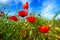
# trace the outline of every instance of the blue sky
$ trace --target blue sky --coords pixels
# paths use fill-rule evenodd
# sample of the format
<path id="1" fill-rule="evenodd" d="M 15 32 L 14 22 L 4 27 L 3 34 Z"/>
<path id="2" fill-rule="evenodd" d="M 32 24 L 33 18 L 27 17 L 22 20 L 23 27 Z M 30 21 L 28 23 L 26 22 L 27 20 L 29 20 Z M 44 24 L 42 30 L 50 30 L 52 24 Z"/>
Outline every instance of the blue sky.
<path id="1" fill-rule="evenodd" d="M 0 0 L 0 4 L 5 4 L 9 5 L 10 10 L 11 10 L 9 14 L 10 15 L 14 15 L 16 12 L 16 7 L 18 7 L 18 11 L 22 10 L 22 4 L 25 4 L 23 3 L 28 2 L 29 3 L 29 7 L 28 12 L 35 11 L 38 15 L 38 13 L 42 13 L 40 14 L 44 16 L 44 17 L 51 18 L 54 16 L 55 12 L 57 12 L 60 8 L 60 0 Z M 5 11 L 5 12 L 9 9 L 7 8 L 3 10 Z M 60 18 L 60 15 L 58 15 L 57 18 Z M 4 7 L 0 6 L 1 9 L 4 9 L 2 8 Z M 7 7 L 8 7 L 8 6 L 7 5 Z"/>

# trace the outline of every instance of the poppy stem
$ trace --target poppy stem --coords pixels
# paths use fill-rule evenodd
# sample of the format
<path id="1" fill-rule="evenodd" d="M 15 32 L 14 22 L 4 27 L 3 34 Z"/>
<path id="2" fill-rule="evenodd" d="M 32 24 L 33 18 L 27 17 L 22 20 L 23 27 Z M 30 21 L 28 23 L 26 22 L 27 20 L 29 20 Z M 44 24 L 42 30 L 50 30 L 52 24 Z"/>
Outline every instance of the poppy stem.
<path id="1" fill-rule="evenodd" d="M 54 25 L 55 20 L 52 21 L 53 22 L 53 25 L 52 25 L 53 27 L 52 27 L 53 29 L 52 29 L 52 33 L 53 33 L 53 39 L 52 40 L 57 40 L 55 39 L 55 25 Z M 54 21 L 54 22 L 53 22 Z"/>
<path id="2" fill-rule="evenodd" d="M 55 31 L 53 30 L 55 30 L 54 26 L 52 31 L 53 33 L 53 39 L 51 40 L 55 40 Z"/>
<path id="3" fill-rule="evenodd" d="M 45 40 L 49 40 L 48 37 L 48 33 L 46 33 L 45 36 Z"/>
<path id="4" fill-rule="evenodd" d="M 25 18 L 23 16 L 23 22 L 25 22 Z"/>

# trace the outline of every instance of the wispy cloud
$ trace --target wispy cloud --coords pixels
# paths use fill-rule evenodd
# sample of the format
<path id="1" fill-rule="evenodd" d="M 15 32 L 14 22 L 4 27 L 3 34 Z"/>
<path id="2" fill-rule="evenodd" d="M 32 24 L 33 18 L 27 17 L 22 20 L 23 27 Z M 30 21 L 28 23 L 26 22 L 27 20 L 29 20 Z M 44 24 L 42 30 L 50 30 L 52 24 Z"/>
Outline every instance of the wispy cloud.
<path id="1" fill-rule="evenodd" d="M 57 5 L 56 5 L 52 3 L 43 8 L 41 12 L 44 14 L 51 12 L 53 12 L 51 11 L 55 9 Z"/>
<path id="2" fill-rule="evenodd" d="M 47 13 L 42 16 L 49 19 L 50 19 L 54 16 L 53 12 L 51 15 L 51 13 Z"/>
<path id="3" fill-rule="evenodd" d="M 56 18 L 56 19 L 60 19 L 60 13 Z"/>
<path id="4" fill-rule="evenodd" d="M 20 2 L 23 4 L 23 3 L 28 2 L 29 4 L 33 1 L 31 0 L 17 0 L 19 1 L 15 0 L 16 4 Z"/>
<path id="5" fill-rule="evenodd" d="M 10 5 L 13 0 L 0 0 L 0 4 L 5 4 Z"/>
<path id="6" fill-rule="evenodd" d="M 20 0 L 21 4 L 22 3 L 28 2 L 29 4 L 33 1 L 31 0 Z"/>
<path id="7" fill-rule="evenodd" d="M 8 1 L 9 0 L 0 0 L 0 2 L 4 2 L 4 3 Z"/>
<path id="8" fill-rule="evenodd" d="M 54 13 L 53 10 L 58 6 L 55 4 L 55 0 L 47 0 L 43 2 L 43 8 L 42 6 L 43 9 L 41 11 L 42 15 L 44 15 L 44 17 L 52 18 Z M 56 9 L 55 11 L 57 11 Z"/>

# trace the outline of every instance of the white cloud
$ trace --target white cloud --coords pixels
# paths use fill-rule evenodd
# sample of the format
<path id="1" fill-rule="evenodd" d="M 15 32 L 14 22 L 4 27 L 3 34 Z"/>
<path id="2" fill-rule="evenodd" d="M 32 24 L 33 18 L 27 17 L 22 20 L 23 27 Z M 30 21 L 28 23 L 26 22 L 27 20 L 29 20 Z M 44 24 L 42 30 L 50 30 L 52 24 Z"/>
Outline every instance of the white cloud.
<path id="1" fill-rule="evenodd" d="M 60 13 L 56 18 L 56 19 L 60 19 Z"/>
<path id="2" fill-rule="evenodd" d="M 55 14 L 47 13 L 42 16 L 48 19 L 51 19 L 54 15 Z"/>
<path id="3" fill-rule="evenodd" d="M 19 0 L 22 4 L 26 2 L 30 3 L 29 4 L 33 1 L 31 0 Z"/>
<path id="4" fill-rule="evenodd" d="M 26 2 L 28 2 L 29 4 L 33 1 L 31 0 L 17 0 L 19 1 L 15 0 L 16 4 L 20 2 L 23 4 Z"/>
<path id="5" fill-rule="evenodd" d="M 41 15 L 45 16 L 43 17 L 52 18 L 54 16 L 54 12 L 52 11 L 58 6 L 56 5 L 54 0 L 47 0 L 43 2 L 43 9 L 41 11 L 42 14 Z M 55 11 L 57 11 L 56 9 Z"/>
<path id="6" fill-rule="evenodd" d="M 4 2 L 4 3 L 8 1 L 9 0 L 0 0 L 0 2 Z"/>
<path id="7" fill-rule="evenodd" d="M 7 5 L 11 4 L 12 0 L 0 0 L 0 4 L 7 4 Z"/>
<path id="8" fill-rule="evenodd" d="M 56 4 L 55 3 L 55 0 L 46 0 L 43 2 L 43 6 L 46 6 L 52 3 Z"/>
<path id="9" fill-rule="evenodd" d="M 43 8 L 43 10 L 41 12 L 44 14 L 48 12 L 48 13 L 51 12 L 52 12 L 52 11 L 56 6 L 57 5 L 50 3 L 52 4 L 50 4 Z M 52 8 L 52 6 L 53 6 L 53 7 Z"/>

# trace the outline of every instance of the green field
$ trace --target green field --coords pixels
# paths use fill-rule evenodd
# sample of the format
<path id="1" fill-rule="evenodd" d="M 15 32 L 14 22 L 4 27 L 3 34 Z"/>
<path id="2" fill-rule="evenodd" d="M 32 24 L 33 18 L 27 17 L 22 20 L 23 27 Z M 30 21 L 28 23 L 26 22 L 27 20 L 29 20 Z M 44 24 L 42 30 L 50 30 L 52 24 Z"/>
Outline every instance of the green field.
<path id="1" fill-rule="evenodd" d="M 36 21 L 33 23 L 31 23 L 26 20 L 24 19 L 26 18 L 22 18 L 18 17 L 19 19 L 20 20 L 16 22 L 11 20 L 7 20 L 7 16 L 8 17 L 6 13 L 4 16 L 0 17 L 0 40 L 60 40 L 60 19 L 55 20 L 55 18 L 56 18 L 58 14 L 54 14 L 56 15 L 51 19 L 50 20 L 42 17 L 41 15 L 39 16 L 37 16 L 33 14 L 30 14 L 36 17 Z M 50 27 L 50 29 L 48 33 L 41 33 L 38 29 L 39 25 L 40 27 L 41 25 L 45 25 Z M 37 13 L 37 15 L 38 15 L 38 14 Z"/>

